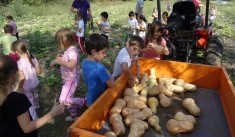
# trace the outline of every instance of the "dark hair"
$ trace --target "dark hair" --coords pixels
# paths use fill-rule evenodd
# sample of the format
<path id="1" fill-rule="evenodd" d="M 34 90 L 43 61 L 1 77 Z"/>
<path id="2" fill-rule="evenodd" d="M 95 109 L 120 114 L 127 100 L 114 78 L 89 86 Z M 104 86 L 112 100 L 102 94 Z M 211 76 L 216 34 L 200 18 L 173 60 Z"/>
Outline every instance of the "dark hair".
<path id="1" fill-rule="evenodd" d="M 145 16 L 144 18 L 144 14 L 143 16 L 142 14 L 138 16 L 139 19 L 144 20 Z"/>
<path id="2" fill-rule="evenodd" d="M 7 96 L 7 91 L 5 85 L 9 84 L 7 83 L 9 79 L 9 78 L 12 74 L 17 72 L 18 68 L 17 64 L 10 56 L 6 55 L 0 55 L 0 107 Z"/>
<path id="3" fill-rule="evenodd" d="M 130 16 L 128 17 L 132 16 L 136 16 L 135 15 L 134 11 L 130 11 L 128 15 Z"/>
<path id="4" fill-rule="evenodd" d="M 75 44 L 74 33 L 71 29 L 67 28 L 62 28 L 58 30 L 55 35 L 55 39 L 58 44 L 60 49 L 62 49 L 70 47 L 70 46 Z"/>
<path id="5" fill-rule="evenodd" d="M 22 40 L 16 40 L 18 41 L 14 41 L 11 46 L 12 51 L 16 51 L 20 54 L 24 54 L 23 53 L 27 54 L 28 59 L 30 63 L 32 66 L 33 67 L 35 67 L 34 62 L 33 64 L 32 59 L 30 53 L 28 52 L 26 42 Z"/>
<path id="6" fill-rule="evenodd" d="M 81 17 L 82 20 L 83 16 L 82 13 L 78 12 L 75 16 L 75 20 L 78 20 L 78 17 Z"/>
<path id="7" fill-rule="evenodd" d="M 154 33 L 155 33 L 155 28 L 158 27 L 158 31 L 161 31 L 163 34 L 163 27 L 161 22 L 159 21 L 154 21 L 150 26 L 148 32 L 146 36 L 145 45 L 149 44 L 147 43 L 151 41 L 152 41 Z M 162 38 L 162 36 L 160 36 L 159 38 L 158 36 L 157 43 L 160 44 L 161 44 Z"/>
<path id="8" fill-rule="evenodd" d="M 9 15 L 5 17 L 8 18 L 6 19 L 13 20 L 13 17 Z"/>
<path id="9" fill-rule="evenodd" d="M 13 33 L 14 28 L 10 25 L 5 25 L 4 28 L 4 32 L 7 33 Z"/>
<path id="10" fill-rule="evenodd" d="M 144 41 L 140 36 L 134 35 L 135 36 L 131 36 L 129 40 L 129 45 L 132 46 L 138 45 L 141 49 L 144 47 Z"/>
<path id="11" fill-rule="evenodd" d="M 168 12 L 166 11 L 162 13 L 162 16 L 165 15 L 168 17 Z"/>
<path id="12" fill-rule="evenodd" d="M 108 40 L 104 38 L 104 37 L 97 33 L 93 33 L 95 34 L 91 34 L 89 38 L 87 40 L 86 38 L 85 47 L 87 54 L 91 55 L 91 52 L 94 48 L 96 51 L 97 52 L 98 52 L 103 49 L 105 48 L 109 48 Z"/>
<path id="13" fill-rule="evenodd" d="M 106 19 L 108 19 L 108 13 L 107 12 L 103 12 L 99 15 L 102 16 Z"/>

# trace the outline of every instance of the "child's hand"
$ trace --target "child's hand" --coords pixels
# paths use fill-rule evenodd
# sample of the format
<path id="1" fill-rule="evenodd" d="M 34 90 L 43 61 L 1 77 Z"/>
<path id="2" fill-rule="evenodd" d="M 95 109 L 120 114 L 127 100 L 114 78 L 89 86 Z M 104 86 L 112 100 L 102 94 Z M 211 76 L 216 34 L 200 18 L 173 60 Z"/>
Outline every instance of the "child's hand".
<path id="1" fill-rule="evenodd" d="M 64 103 L 55 103 L 53 107 L 50 112 L 51 116 L 54 117 L 57 115 L 58 115 L 64 112 L 65 107 Z"/>
<path id="2" fill-rule="evenodd" d="M 53 59 L 55 60 L 51 61 L 50 66 L 50 68 L 54 68 L 52 67 L 57 64 L 57 59 Z"/>
<path id="3" fill-rule="evenodd" d="M 57 59 L 62 60 L 63 55 L 62 54 L 58 54 L 57 57 Z"/>
<path id="4" fill-rule="evenodd" d="M 157 54 L 162 54 L 164 49 L 164 47 L 160 45 L 157 45 L 152 43 L 148 43 L 147 48 L 154 50 Z"/>
<path id="5" fill-rule="evenodd" d="M 138 84 L 138 79 L 135 77 L 131 77 L 133 78 L 129 78 L 128 83 L 129 87 L 132 87 L 136 84 Z"/>

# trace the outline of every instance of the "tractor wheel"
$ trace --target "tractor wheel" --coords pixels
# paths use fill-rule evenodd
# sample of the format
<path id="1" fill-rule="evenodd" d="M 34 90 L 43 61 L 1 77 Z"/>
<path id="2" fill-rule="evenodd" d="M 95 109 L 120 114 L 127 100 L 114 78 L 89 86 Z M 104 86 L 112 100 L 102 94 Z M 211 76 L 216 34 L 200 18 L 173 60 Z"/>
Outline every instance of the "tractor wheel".
<path id="1" fill-rule="evenodd" d="M 220 37 L 216 36 L 211 36 L 209 39 L 208 44 L 206 50 L 205 59 L 205 63 L 209 65 L 220 66 L 222 65 L 222 58 L 224 43 L 222 39 Z"/>

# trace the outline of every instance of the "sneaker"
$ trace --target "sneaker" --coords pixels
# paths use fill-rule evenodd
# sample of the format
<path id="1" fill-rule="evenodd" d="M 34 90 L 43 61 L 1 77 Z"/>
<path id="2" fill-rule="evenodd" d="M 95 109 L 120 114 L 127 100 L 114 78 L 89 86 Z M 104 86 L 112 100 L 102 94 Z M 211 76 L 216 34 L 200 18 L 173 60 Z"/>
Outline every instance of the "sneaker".
<path id="1" fill-rule="evenodd" d="M 65 121 L 76 121 L 78 117 L 74 116 L 74 119 L 73 116 L 72 117 L 71 115 L 67 117 L 66 116 Z"/>

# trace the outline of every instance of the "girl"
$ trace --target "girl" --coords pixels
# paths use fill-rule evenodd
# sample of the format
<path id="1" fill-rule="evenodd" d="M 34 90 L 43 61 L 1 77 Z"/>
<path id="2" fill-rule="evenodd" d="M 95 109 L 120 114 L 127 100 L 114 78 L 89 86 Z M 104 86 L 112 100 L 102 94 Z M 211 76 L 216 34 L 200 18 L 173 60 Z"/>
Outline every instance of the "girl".
<path id="1" fill-rule="evenodd" d="M 76 43 L 80 46 L 79 47 L 83 53 L 85 53 L 85 49 L 83 40 L 84 38 L 84 22 L 82 16 L 82 14 L 81 13 L 77 13 L 76 15 L 76 19 L 74 20 L 76 20 L 74 25 L 75 25 L 76 34 L 75 39 Z"/>
<path id="2" fill-rule="evenodd" d="M 45 124 L 55 116 L 64 112 L 64 105 L 62 104 L 56 104 L 49 113 L 45 114 L 43 117 L 33 121 L 28 111 L 31 105 L 27 98 L 24 94 L 18 93 L 13 91 L 12 86 L 16 80 L 18 73 L 17 74 L 18 70 L 17 64 L 10 56 L 6 55 L 0 55 L 0 105 L 1 111 L 0 111 L 2 118 L 2 120 L 0 120 L 0 133 L 1 137 L 37 137 L 37 134 L 35 130 L 39 128 Z"/>
<path id="3" fill-rule="evenodd" d="M 8 24 L 9 25 L 10 25 L 14 28 L 13 33 L 13 35 L 17 37 L 18 40 L 19 38 L 18 29 L 16 24 L 12 16 L 8 15 L 10 16 L 6 16 L 6 17 Z"/>
<path id="4" fill-rule="evenodd" d="M 158 13 L 157 8 L 153 8 L 152 14 L 153 20 L 153 22 L 158 20 Z"/>
<path id="5" fill-rule="evenodd" d="M 61 67 L 61 71 L 63 82 L 62 90 L 59 98 L 60 102 L 64 102 L 67 106 L 68 111 L 70 112 L 70 116 L 66 117 L 65 121 L 75 121 L 77 117 L 78 113 L 77 112 L 77 108 L 81 108 L 85 103 L 86 105 L 86 99 L 80 98 L 75 98 L 74 95 L 79 79 L 78 68 L 78 62 L 79 56 L 78 49 L 74 46 L 75 42 L 73 36 L 74 36 L 73 32 L 69 29 L 67 28 L 63 28 L 59 30 L 56 33 L 55 37 L 58 44 L 61 49 L 65 49 L 65 50 L 63 55 L 58 55 L 56 59 L 55 59 L 50 63 L 50 67 L 52 67 L 58 63 Z"/>
<path id="6" fill-rule="evenodd" d="M 39 85 L 39 81 L 37 77 L 38 74 L 40 74 L 40 69 L 38 61 L 37 62 L 36 58 L 31 57 L 26 47 L 26 43 L 25 42 L 21 40 L 18 40 L 12 43 L 12 51 L 14 51 L 19 56 L 19 60 L 17 62 L 19 70 L 20 77 L 19 78 L 18 89 L 21 90 L 22 88 L 23 93 L 27 96 L 29 100 L 32 105 L 29 110 L 30 110 L 30 113 L 33 119 L 34 120 L 38 118 L 35 109 L 38 109 L 40 107 L 39 104 L 39 99 L 36 87 Z"/>
<path id="7" fill-rule="evenodd" d="M 161 55 L 169 55 L 169 53 L 168 49 L 166 45 L 166 41 L 162 37 L 163 30 L 161 22 L 157 21 L 158 22 L 153 22 L 151 25 L 147 35 L 145 39 L 145 48 L 142 50 L 143 54 L 142 56 L 146 58 L 153 58 L 159 60 L 161 59 Z"/>
<path id="8" fill-rule="evenodd" d="M 165 26 L 167 25 L 168 12 L 166 10 L 164 13 L 163 11 L 162 18 L 162 25 Z"/>

